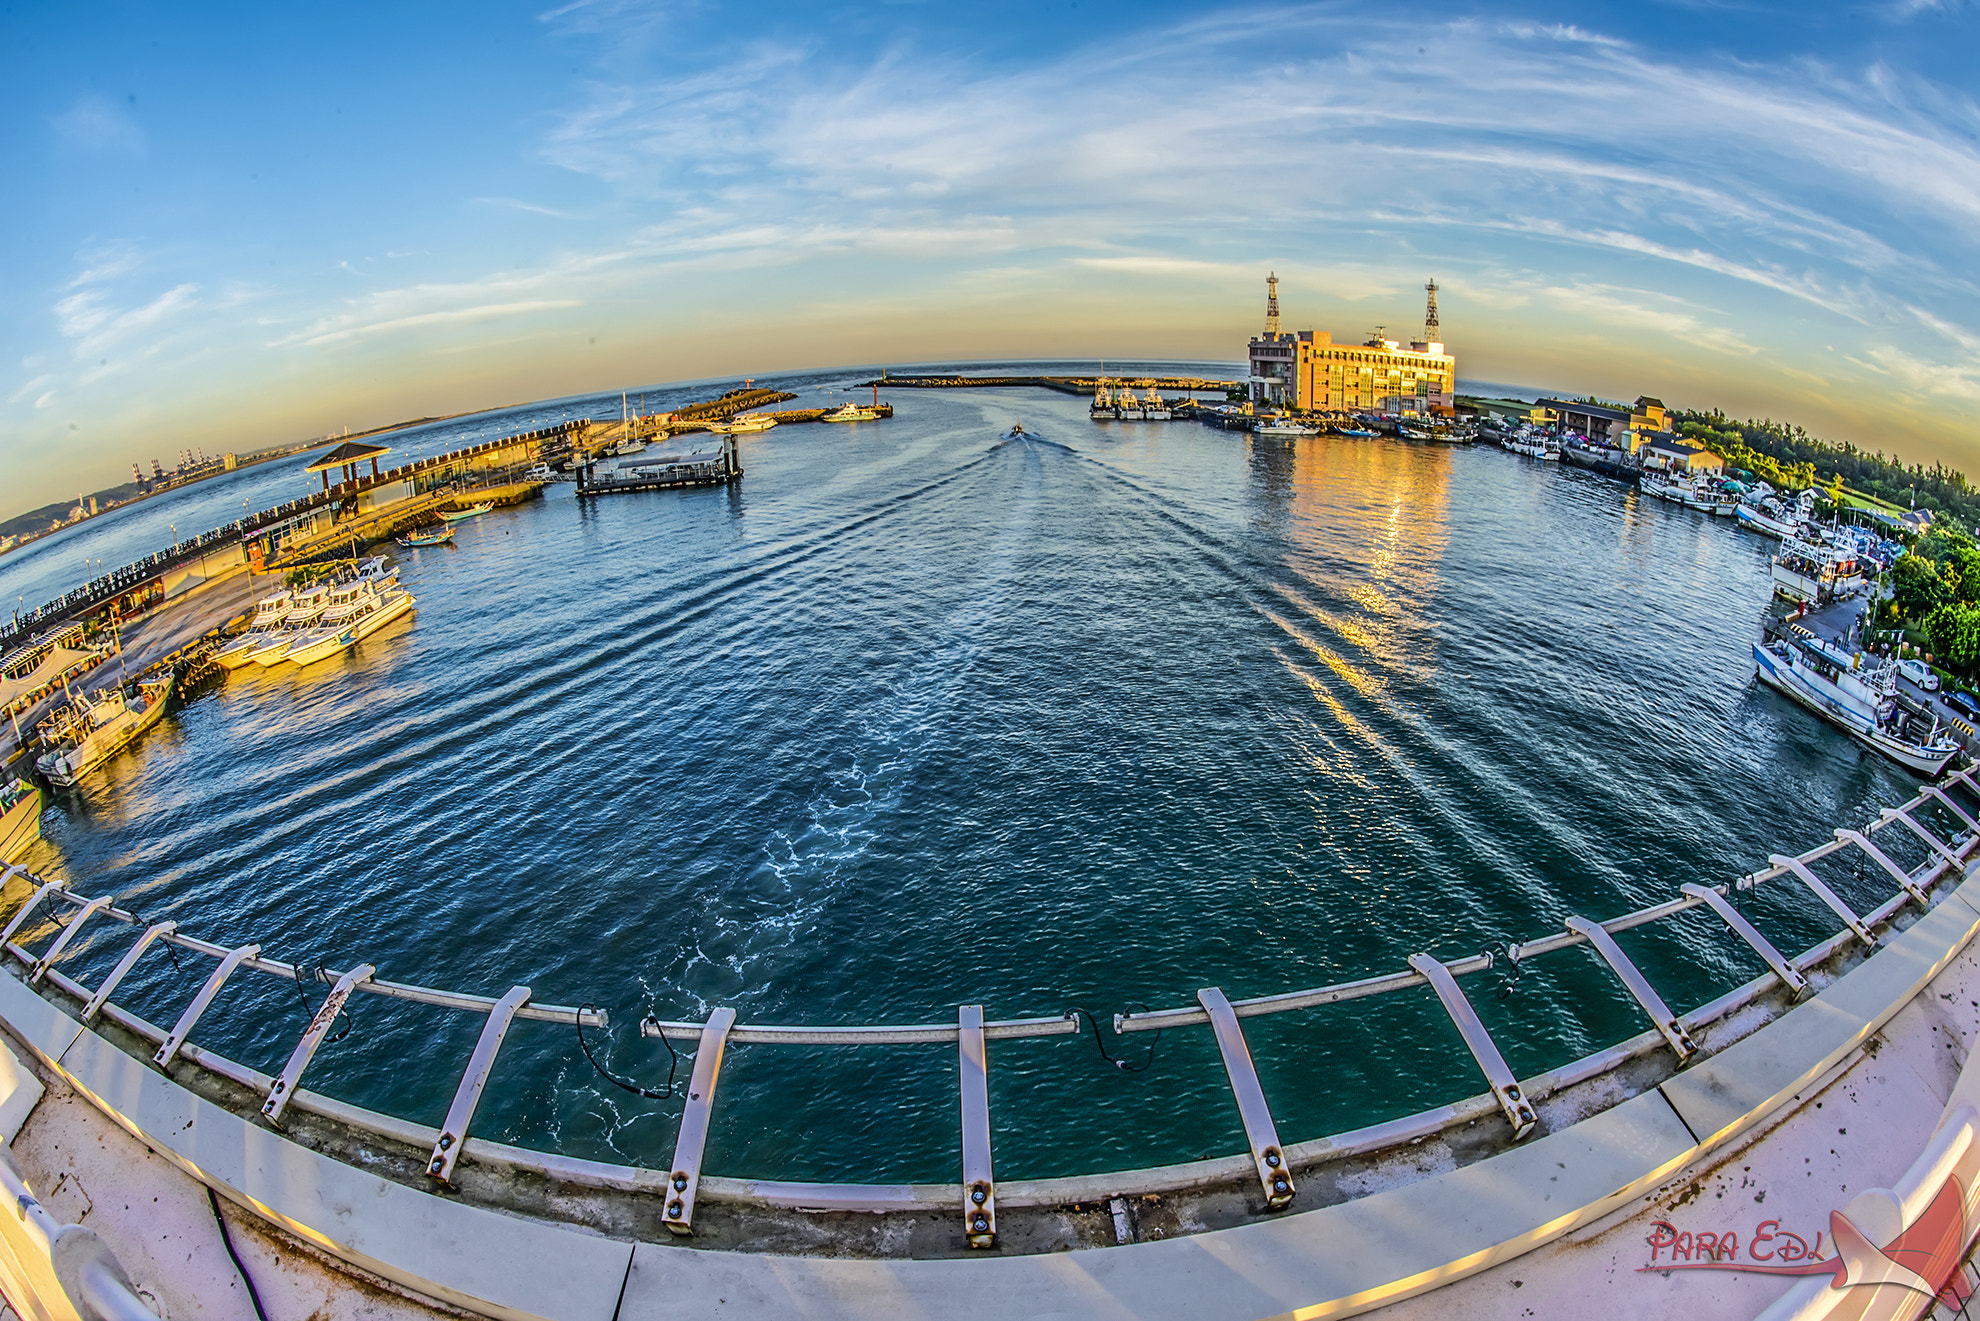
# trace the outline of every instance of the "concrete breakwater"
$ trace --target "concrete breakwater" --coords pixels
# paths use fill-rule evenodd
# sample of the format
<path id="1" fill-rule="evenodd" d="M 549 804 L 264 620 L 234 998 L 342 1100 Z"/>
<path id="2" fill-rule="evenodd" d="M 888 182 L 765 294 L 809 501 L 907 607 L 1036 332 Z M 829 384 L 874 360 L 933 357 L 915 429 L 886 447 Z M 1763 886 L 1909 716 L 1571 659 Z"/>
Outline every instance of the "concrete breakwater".
<path id="1" fill-rule="evenodd" d="M 889 376 L 862 383 L 862 388 L 889 387 L 940 389 L 1013 387 L 1022 386 L 1044 388 L 1067 394 L 1091 394 L 1103 378 L 1098 377 L 1026 376 Z M 1131 381 L 1125 378 L 1107 378 L 1118 384 L 1131 384 L 1139 388 L 1198 393 L 1226 391 L 1240 387 L 1241 382 L 1194 377 L 1134 377 Z"/>

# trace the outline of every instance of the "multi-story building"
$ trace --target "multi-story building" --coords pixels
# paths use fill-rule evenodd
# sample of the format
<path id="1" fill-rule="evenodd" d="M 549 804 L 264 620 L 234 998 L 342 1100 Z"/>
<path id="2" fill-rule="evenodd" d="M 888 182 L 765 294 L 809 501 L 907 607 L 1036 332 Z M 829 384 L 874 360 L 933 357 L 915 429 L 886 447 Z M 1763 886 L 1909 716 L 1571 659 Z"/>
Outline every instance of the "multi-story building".
<path id="1" fill-rule="evenodd" d="M 1270 279 L 1266 331 L 1249 342 L 1250 398 L 1255 405 L 1317 411 L 1377 411 L 1407 414 L 1451 413 L 1453 406 L 1456 361 L 1439 340 L 1412 341 L 1406 349 L 1397 341 L 1384 338 L 1380 328 L 1362 344 L 1336 344 L 1329 332 L 1278 330 L 1276 278 Z M 1437 333 L 1435 282 L 1431 283 L 1425 335 Z"/>

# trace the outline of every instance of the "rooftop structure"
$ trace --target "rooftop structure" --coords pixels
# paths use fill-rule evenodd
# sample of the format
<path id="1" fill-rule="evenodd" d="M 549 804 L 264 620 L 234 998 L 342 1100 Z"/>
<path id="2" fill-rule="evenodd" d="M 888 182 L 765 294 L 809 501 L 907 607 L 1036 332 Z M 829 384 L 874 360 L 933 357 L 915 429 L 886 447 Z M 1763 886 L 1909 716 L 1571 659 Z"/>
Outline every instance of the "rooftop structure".
<path id="1" fill-rule="evenodd" d="M 1378 410 L 1401 413 L 1451 413 L 1453 404 L 1455 360 L 1436 339 L 1413 341 L 1405 348 L 1378 328 L 1361 344 L 1336 344 L 1330 332 L 1279 330 L 1276 274 L 1269 277 L 1266 331 L 1249 342 L 1249 396 L 1253 404 L 1314 411 Z M 1439 331 L 1434 281 L 1430 282 L 1425 334 Z"/>
<path id="2" fill-rule="evenodd" d="M 321 474 L 325 490 L 329 490 L 331 470 L 343 469 L 343 482 L 357 481 L 357 465 L 366 460 L 370 461 L 372 476 L 380 476 L 378 458 L 390 452 L 389 447 L 352 441 L 347 441 L 308 464 L 306 471 L 313 474 Z"/>

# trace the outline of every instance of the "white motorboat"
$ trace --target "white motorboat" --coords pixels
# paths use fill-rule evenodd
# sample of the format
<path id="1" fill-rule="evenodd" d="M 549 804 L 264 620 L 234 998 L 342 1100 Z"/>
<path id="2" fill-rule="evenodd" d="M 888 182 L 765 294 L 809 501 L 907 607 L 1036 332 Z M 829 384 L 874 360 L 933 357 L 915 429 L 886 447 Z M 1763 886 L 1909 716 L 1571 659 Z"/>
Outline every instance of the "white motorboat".
<path id="1" fill-rule="evenodd" d="M 823 422 L 832 422 L 839 423 L 878 420 L 881 415 L 875 410 L 849 402 L 838 409 L 826 413 L 819 420 Z"/>
<path id="2" fill-rule="evenodd" d="M 1167 401 L 1161 397 L 1158 390 L 1151 386 L 1143 402 L 1143 415 L 1145 420 L 1162 421 L 1171 420 L 1172 413 Z"/>
<path id="3" fill-rule="evenodd" d="M 268 666 L 286 662 L 309 664 L 326 657 L 355 639 L 348 629 L 363 597 L 373 590 L 370 581 L 353 579 L 332 586 L 325 607 L 306 627 L 289 631 L 290 644 L 276 654 L 262 653 L 256 657 L 258 663 Z"/>
<path id="4" fill-rule="evenodd" d="M 249 663 L 253 653 L 265 644 L 271 631 L 279 627 L 285 615 L 294 603 L 294 594 L 286 590 L 258 601 L 245 632 L 214 652 L 211 658 L 223 668 L 231 670 Z"/>
<path id="5" fill-rule="evenodd" d="M 35 768 L 54 785 L 71 786 L 161 720 L 175 680 L 169 670 L 163 677 L 116 687 L 72 703 L 55 721 L 48 738 L 55 748 L 37 759 Z"/>
<path id="6" fill-rule="evenodd" d="M 1277 438 L 1299 438 L 1312 436 L 1318 433 L 1315 429 L 1301 424 L 1289 418 L 1275 418 L 1267 421 L 1253 429 L 1255 435 Z"/>
<path id="7" fill-rule="evenodd" d="M 1096 382 L 1094 397 L 1089 409 L 1090 415 L 1094 420 L 1115 419 L 1118 415 L 1112 384 L 1102 376 Z"/>
<path id="8" fill-rule="evenodd" d="M 331 589 L 326 583 L 297 591 L 291 607 L 283 616 L 279 624 L 263 633 L 259 645 L 246 651 L 245 659 L 265 667 L 279 663 L 299 635 L 312 627 L 330 604 Z"/>
<path id="9" fill-rule="evenodd" d="M 779 425 L 778 420 L 769 414 L 760 412 L 741 413 L 729 421 L 726 429 L 730 432 L 744 434 L 766 431 Z"/>
<path id="10" fill-rule="evenodd" d="M 380 590 L 373 598 L 366 609 L 358 616 L 355 641 L 361 642 L 411 611 L 417 602 L 410 592 L 394 583 Z"/>
<path id="11" fill-rule="evenodd" d="M 1936 777 L 1959 750 L 1959 744 L 1942 729 L 1936 716 L 1921 716 L 1915 706 L 1897 699 L 1896 666 L 1883 663 L 1867 669 L 1864 658 L 1813 637 L 1780 637 L 1767 644 L 1752 646 L 1758 677 L 1870 747 L 1923 776 Z"/>

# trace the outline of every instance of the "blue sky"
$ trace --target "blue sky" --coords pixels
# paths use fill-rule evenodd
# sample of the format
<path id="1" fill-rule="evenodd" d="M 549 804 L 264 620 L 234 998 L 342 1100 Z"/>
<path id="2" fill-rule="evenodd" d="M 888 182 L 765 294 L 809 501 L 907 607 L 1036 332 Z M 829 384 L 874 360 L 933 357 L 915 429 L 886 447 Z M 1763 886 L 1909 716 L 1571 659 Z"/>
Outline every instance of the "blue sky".
<path id="1" fill-rule="evenodd" d="M 1819 433 L 1980 471 L 1980 310 L 1973 276 L 1980 221 L 1980 121 L 1970 57 L 1980 30 L 1970 6 L 1895 0 L 1821 12 L 1764 3 L 1434 7 L 1078 3 L 995 6 L 633 4 L 277 7 L 16 4 L 0 13 L 0 156 L 11 204 L 0 212 L 1 514 L 125 478 L 132 459 L 255 446 L 415 416 L 665 380 L 836 364 L 1074 355 L 1233 358 L 1259 322 L 1264 272 L 1278 271 L 1289 322 L 1349 335 L 1418 321 L 1423 280 L 1436 276 L 1461 376 L 1794 418 Z"/>

